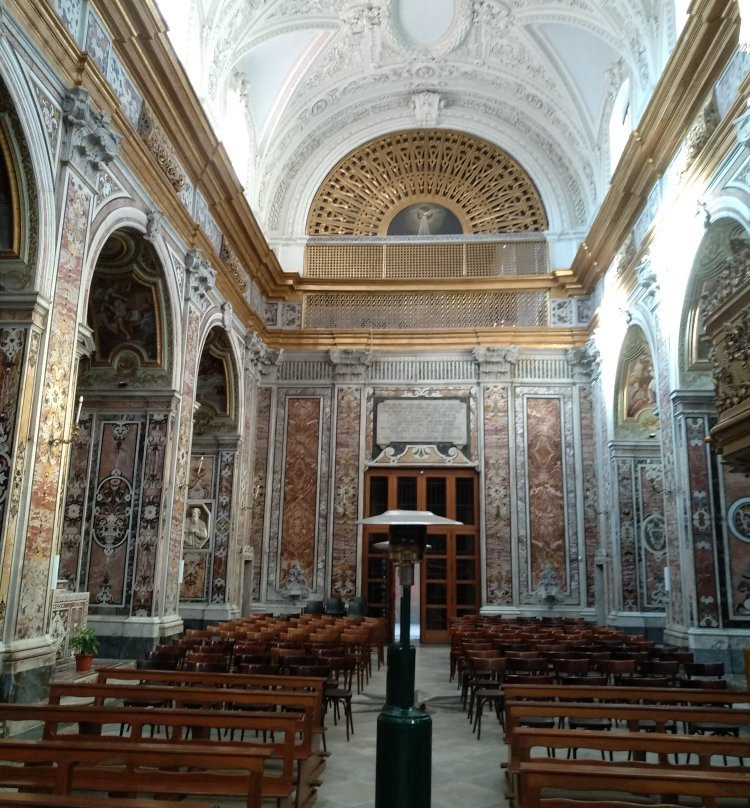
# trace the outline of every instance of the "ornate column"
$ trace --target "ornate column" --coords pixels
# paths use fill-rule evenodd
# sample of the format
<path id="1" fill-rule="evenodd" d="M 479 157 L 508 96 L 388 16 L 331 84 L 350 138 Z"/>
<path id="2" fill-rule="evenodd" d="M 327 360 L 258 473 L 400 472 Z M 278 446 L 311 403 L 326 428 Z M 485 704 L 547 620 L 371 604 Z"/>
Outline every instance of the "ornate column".
<path id="1" fill-rule="evenodd" d="M 3 664 L 13 672 L 51 662 L 54 646 L 50 646 L 47 634 L 51 600 L 49 581 L 51 560 L 55 553 L 61 518 L 63 471 L 67 458 L 73 418 L 77 335 L 77 316 L 91 206 L 96 193 L 100 170 L 115 157 L 119 149 L 120 137 L 110 130 L 108 117 L 92 108 L 86 91 L 78 86 L 69 91 L 63 103 L 63 134 L 60 168 L 56 184 L 60 191 L 60 233 L 59 256 L 46 332 L 40 342 L 40 360 L 29 389 L 38 388 L 39 409 L 29 417 L 30 443 L 25 451 L 30 461 L 26 470 L 17 469 L 22 488 L 30 492 L 19 505 L 21 515 L 16 524 L 16 546 L 25 531 L 23 551 L 14 556 L 9 573 L 13 583 L 8 587 L 3 636 L 9 647 Z"/>
<path id="2" fill-rule="evenodd" d="M 269 383 L 275 380 L 276 372 L 283 359 L 283 351 L 270 349 L 257 334 L 253 333 L 248 336 L 246 343 L 246 371 L 256 393 L 255 421 L 252 427 L 253 443 L 250 502 L 248 541 L 249 548 L 242 551 L 246 555 L 252 554 L 252 585 L 250 589 L 253 601 L 259 601 L 264 596 L 267 580 L 267 551 L 269 536 L 268 511 L 270 507 L 270 482 L 272 478 L 273 456 L 272 448 L 274 442 L 272 413 L 274 409 L 275 392 Z M 242 586 L 247 592 L 247 584 Z"/>
<path id="3" fill-rule="evenodd" d="M 193 249 L 187 253 L 185 263 L 186 274 L 184 292 L 185 305 L 183 311 L 183 355 L 175 359 L 182 367 L 181 399 L 176 416 L 175 443 L 169 459 L 173 470 L 174 489 L 171 504 L 170 529 L 161 542 L 158 589 L 162 593 L 160 617 L 178 621 L 178 614 L 180 579 L 180 566 L 190 468 L 190 459 L 199 351 L 199 331 L 201 318 L 211 303 L 209 295 L 215 284 L 216 273 L 199 250 Z"/>
<path id="4" fill-rule="evenodd" d="M 484 554 L 485 561 L 484 602 L 483 611 L 501 611 L 501 607 L 512 608 L 516 601 L 516 591 L 513 548 L 514 536 L 511 501 L 515 479 L 512 473 L 512 408 L 510 404 L 511 385 L 515 366 L 518 360 L 517 348 L 483 347 L 474 350 L 473 355 L 479 367 L 480 394 L 479 398 L 481 426 L 478 431 L 481 440 L 480 455 L 483 459 L 484 492 L 480 499 L 480 513 L 484 528 L 485 543 Z"/>
<path id="5" fill-rule="evenodd" d="M 330 349 L 328 355 L 334 369 L 334 445 L 331 466 L 334 476 L 330 486 L 333 497 L 333 517 L 330 521 L 331 540 L 328 567 L 330 571 L 330 594 L 348 600 L 357 594 L 357 584 L 361 579 L 357 567 L 361 555 L 357 543 L 358 528 L 355 522 L 359 515 L 360 491 L 363 478 L 362 443 L 364 389 L 372 356 L 370 350 Z"/>

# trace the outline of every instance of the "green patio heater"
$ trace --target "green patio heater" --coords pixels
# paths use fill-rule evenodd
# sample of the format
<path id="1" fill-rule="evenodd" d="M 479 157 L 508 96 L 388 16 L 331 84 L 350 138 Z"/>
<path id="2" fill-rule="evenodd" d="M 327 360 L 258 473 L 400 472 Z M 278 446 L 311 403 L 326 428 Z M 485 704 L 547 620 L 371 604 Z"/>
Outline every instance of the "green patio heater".
<path id="1" fill-rule="evenodd" d="M 463 523 L 435 515 L 429 511 L 389 510 L 381 514 L 360 520 L 358 524 L 387 526 L 389 535 L 387 543 L 389 558 L 398 567 L 401 589 L 399 641 L 388 647 L 387 664 L 386 701 L 377 722 L 375 808 L 431 808 L 431 718 L 424 710 L 416 708 L 414 702 L 415 680 L 415 648 L 410 643 L 410 589 L 414 582 L 414 565 L 422 560 L 427 546 L 427 527 L 433 525 L 459 525 Z"/>

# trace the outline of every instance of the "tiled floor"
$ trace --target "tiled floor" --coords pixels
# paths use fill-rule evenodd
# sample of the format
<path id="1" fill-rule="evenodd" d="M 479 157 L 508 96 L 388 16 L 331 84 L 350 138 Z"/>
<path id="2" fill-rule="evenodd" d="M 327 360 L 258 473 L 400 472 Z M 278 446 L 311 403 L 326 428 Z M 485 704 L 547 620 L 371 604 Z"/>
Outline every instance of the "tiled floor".
<path id="1" fill-rule="evenodd" d="M 454 808 L 458 805 L 469 805 L 473 808 L 505 808 L 507 804 L 503 790 L 503 774 L 499 764 L 506 759 L 506 748 L 502 742 L 500 728 L 493 716 L 486 716 L 483 722 L 481 741 L 477 741 L 462 709 L 455 683 L 449 682 L 449 650 L 447 646 L 417 646 L 416 681 L 416 702 L 426 704 L 432 716 L 432 808 Z M 375 788 L 376 721 L 385 698 L 386 671 L 385 666 L 372 677 L 363 694 L 354 698 L 354 723 L 355 733 L 347 744 L 343 726 L 330 726 L 326 736 L 330 753 L 318 796 L 317 808 L 373 808 Z"/>

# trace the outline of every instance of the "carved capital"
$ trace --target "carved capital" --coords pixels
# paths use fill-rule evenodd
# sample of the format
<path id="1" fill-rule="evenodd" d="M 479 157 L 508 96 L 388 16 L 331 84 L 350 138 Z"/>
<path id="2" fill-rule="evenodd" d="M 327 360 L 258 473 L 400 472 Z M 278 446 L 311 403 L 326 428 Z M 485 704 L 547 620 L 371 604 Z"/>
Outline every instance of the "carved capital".
<path id="1" fill-rule="evenodd" d="M 185 298 L 201 306 L 205 305 L 209 292 L 215 285 L 216 273 L 199 250 L 193 249 L 187 253 L 185 261 L 186 276 L 185 293 Z"/>
<path id="2" fill-rule="evenodd" d="M 178 193 L 183 190 L 187 180 L 186 176 L 175 155 L 172 145 L 154 117 L 144 103 L 142 109 L 138 127 L 138 132 L 162 171 L 174 189 Z"/>
<path id="3" fill-rule="evenodd" d="M 256 382 L 262 377 L 272 380 L 283 360 L 283 350 L 270 349 L 257 333 L 253 332 L 247 335 L 245 342 L 245 368 Z"/>
<path id="4" fill-rule="evenodd" d="M 163 212 L 155 209 L 147 211 L 147 230 L 144 239 L 153 243 L 161 232 L 164 216 Z"/>
<path id="5" fill-rule="evenodd" d="M 657 278 L 657 276 L 652 267 L 650 257 L 646 255 L 636 269 L 636 274 L 638 285 L 638 289 L 642 297 L 647 304 L 653 304 L 660 288 Z"/>
<path id="6" fill-rule="evenodd" d="M 88 91 L 81 87 L 74 87 L 67 91 L 62 104 L 64 126 L 61 156 L 62 162 L 72 165 L 93 188 L 97 192 L 99 172 L 118 155 L 122 137 L 109 128 L 109 117 L 93 108 L 90 101 Z"/>
<path id="7" fill-rule="evenodd" d="M 78 328 L 76 352 L 78 358 L 83 357 L 91 358 L 94 354 L 95 348 L 95 344 L 93 336 L 93 330 L 88 326 L 83 323 L 79 323 Z"/>
<path id="8" fill-rule="evenodd" d="M 746 147 L 750 147 L 750 98 L 746 103 L 746 109 L 744 113 L 734 121 L 737 140 L 739 144 Z"/>
<path id="9" fill-rule="evenodd" d="M 493 346 L 476 348 L 472 351 L 475 361 L 479 364 L 480 374 L 480 381 L 490 382 L 511 381 L 513 370 L 518 361 L 519 353 L 518 348 L 508 347 L 497 347 Z"/>
<path id="10" fill-rule="evenodd" d="M 368 350 L 340 349 L 329 349 L 329 359 L 334 366 L 334 378 L 336 382 L 353 383 L 363 383 L 366 379 L 367 369 L 371 363 L 371 354 Z"/>
<path id="11" fill-rule="evenodd" d="M 582 348 L 569 349 L 567 353 L 568 362 L 571 368 L 573 381 L 588 383 L 595 379 L 599 375 L 601 366 L 601 356 L 598 348 L 594 340 L 590 339 Z"/>

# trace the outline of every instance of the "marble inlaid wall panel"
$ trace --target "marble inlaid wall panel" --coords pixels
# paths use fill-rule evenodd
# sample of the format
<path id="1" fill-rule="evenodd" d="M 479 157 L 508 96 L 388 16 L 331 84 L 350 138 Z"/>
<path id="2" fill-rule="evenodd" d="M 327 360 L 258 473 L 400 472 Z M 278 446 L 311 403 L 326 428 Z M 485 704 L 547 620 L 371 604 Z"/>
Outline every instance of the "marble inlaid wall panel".
<path id="1" fill-rule="evenodd" d="M 97 456 L 92 468 L 91 509 L 89 530 L 90 544 L 86 589 L 90 592 L 92 604 L 108 607 L 124 607 L 129 605 L 132 574 L 131 566 L 140 509 L 141 478 L 139 464 L 142 424 L 131 420 L 112 420 L 110 415 L 97 419 L 98 445 L 95 449 Z"/>
<path id="2" fill-rule="evenodd" d="M 637 501 L 638 505 L 637 516 L 638 535 L 640 540 L 640 575 L 639 585 L 642 607 L 649 611 L 662 611 L 666 608 L 667 596 L 664 583 L 664 568 L 666 560 L 667 542 L 664 518 L 663 474 L 661 462 L 652 460 L 638 461 L 637 470 Z"/>
<path id="3" fill-rule="evenodd" d="M 664 490 L 673 492 L 677 490 L 675 475 L 675 461 L 673 408 L 670 394 L 671 388 L 669 374 L 670 365 L 669 349 L 670 341 L 661 330 L 661 326 L 657 319 L 655 336 L 657 368 L 656 380 L 658 388 L 657 396 L 660 426 L 662 456 L 665 460 L 663 474 L 663 482 Z M 670 589 L 667 605 L 667 623 L 675 627 L 686 626 L 688 622 L 683 593 L 683 584 L 680 566 L 679 527 L 680 514 L 677 508 L 676 497 L 669 496 L 664 498 L 665 533 L 668 545 L 667 554 L 667 563 L 670 569 Z"/>
<path id="4" fill-rule="evenodd" d="M 65 496 L 59 553 L 60 555 L 59 578 L 65 578 L 70 589 L 76 589 L 79 581 L 84 537 L 87 526 L 88 482 L 90 474 L 93 414 L 81 418 L 77 437 L 70 446 L 70 455 L 68 477 Z"/>
<path id="5" fill-rule="evenodd" d="M 667 541 L 665 532 L 663 510 L 664 506 L 662 464 L 651 457 L 628 456 L 615 458 L 615 469 L 618 482 L 616 511 L 619 523 L 618 536 L 616 580 L 620 581 L 621 602 L 614 606 L 624 611 L 661 611 L 666 607 L 667 595 L 665 591 L 663 569 L 666 563 Z"/>
<path id="6" fill-rule="evenodd" d="M 137 517 L 136 545 L 133 584 L 132 613 L 137 616 L 142 617 L 154 615 L 154 594 L 156 587 L 156 566 L 163 509 L 163 499 L 165 491 L 165 473 L 170 421 L 169 413 L 148 413 L 145 431 L 145 447 L 143 463 L 142 488 L 140 495 L 140 507 Z"/>
<path id="7" fill-rule="evenodd" d="M 91 194 L 79 180 L 69 175 L 65 192 L 56 287 L 48 325 L 50 337 L 46 353 L 42 400 L 31 490 L 31 498 L 15 634 L 20 639 L 41 636 L 45 630 L 47 585 L 61 474 L 62 445 L 49 440 L 64 437 L 71 386 L 71 372 L 74 365 L 76 340 L 76 316 L 81 284 L 81 274 L 88 229 L 91 201 Z"/>
<path id="8" fill-rule="evenodd" d="M 233 498 L 235 469 L 237 456 L 236 452 L 225 451 L 219 454 L 214 533 L 212 546 L 213 558 L 211 589 L 211 603 L 222 603 L 226 602 L 227 574 L 227 567 L 232 527 L 232 502 Z"/>
<path id="9" fill-rule="evenodd" d="M 321 408 L 322 403 L 319 397 L 290 397 L 286 401 L 285 446 L 280 546 L 280 559 L 279 582 L 283 584 L 293 561 L 297 561 L 307 581 L 315 580 L 315 544 L 317 521 L 318 490 L 320 478 L 319 456 L 320 452 Z"/>
<path id="10" fill-rule="evenodd" d="M 595 566 L 596 554 L 599 547 L 598 503 L 598 482 L 596 463 L 596 437 L 593 394 L 591 388 L 581 386 L 579 390 L 580 412 L 580 437 L 581 445 L 584 537 L 586 582 L 585 589 L 585 605 L 592 607 L 595 603 Z"/>
<path id="11" fill-rule="evenodd" d="M 6 515 L 11 496 L 13 459 L 23 365 L 22 361 L 27 332 L 24 328 L 7 327 L 0 329 L 0 366 L 4 369 L 0 377 L 0 535 L 4 535 Z"/>
<path id="12" fill-rule="evenodd" d="M 255 562 L 252 566 L 253 572 L 252 595 L 254 600 L 260 600 L 260 580 L 262 564 L 264 517 L 266 497 L 266 483 L 268 471 L 270 444 L 269 440 L 271 421 L 271 408 L 272 392 L 270 388 L 259 388 L 258 393 L 258 402 L 255 426 L 255 443 L 254 464 L 252 472 L 252 509 L 249 542 L 254 554 Z"/>
<path id="13" fill-rule="evenodd" d="M 487 588 L 486 599 L 488 605 L 511 605 L 513 601 L 513 585 L 511 514 L 511 498 L 508 390 L 507 386 L 488 386 L 483 389 L 484 445 L 484 484 Z"/>
<path id="14" fill-rule="evenodd" d="M 689 517 L 687 527 L 693 552 L 695 583 L 695 617 L 699 626 L 707 628 L 716 627 L 720 625 L 720 597 L 717 590 L 718 559 L 716 550 L 720 542 L 720 525 L 713 493 L 714 469 L 712 450 L 705 442 L 705 437 L 709 432 L 711 425 L 709 417 L 702 413 L 684 418 L 685 442 L 687 458 Z"/>
<path id="15" fill-rule="evenodd" d="M 620 602 L 615 604 L 616 608 L 626 611 L 637 611 L 639 608 L 637 563 L 638 559 L 638 549 L 636 521 L 635 472 L 633 460 L 629 458 L 618 458 L 615 463 L 617 510 L 619 519 L 616 569 L 614 575 L 615 581 L 619 582 Z"/>
<path id="16" fill-rule="evenodd" d="M 333 537 L 331 567 L 331 593 L 347 600 L 354 596 L 356 588 L 357 542 L 357 527 L 355 523 L 358 512 L 360 470 L 360 426 L 363 390 L 359 387 L 341 387 L 336 391 L 337 396 L 334 469 L 335 478 L 332 485 L 334 498 Z"/>
<path id="17" fill-rule="evenodd" d="M 726 523 L 727 527 L 726 544 L 726 553 L 727 577 L 731 585 L 726 587 L 727 599 L 726 607 L 728 618 L 736 625 L 747 625 L 750 621 L 750 498 L 747 478 L 742 474 L 724 472 L 723 477 L 724 500 L 727 508 Z"/>
<path id="18" fill-rule="evenodd" d="M 516 517 L 519 567 L 518 574 L 520 601 L 535 604 L 545 601 L 551 576 L 556 602 L 580 603 L 578 532 L 576 510 L 576 466 L 573 411 L 571 388 L 522 388 L 516 391 L 515 408 Z M 542 580 L 545 584 L 544 593 L 541 587 Z"/>
<path id="19" fill-rule="evenodd" d="M 565 520 L 566 504 L 563 465 L 563 444 L 561 402 L 559 398 L 536 397 L 529 396 L 526 400 L 526 428 L 528 543 L 528 567 L 531 589 L 537 586 L 545 566 L 550 565 L 556 573 L 560 585 L 563 589 L 568 588 L 566 556 L 566 524 Z"/>
<path id="20" fill-rule="evenodd" d="M 271 498 L 268 536 L 267 597 L 278 600 L 293 561 L 299 561 L 300 571 L 311 590 L 320 592 L 324 590 L 327 558 L 327 539 L 332 413 L 332 392 L 330 388 L 278 388 L 275 415 L 275 439 L 272 451 L 273 463 L 272 492 L 265 494 Z"/>

